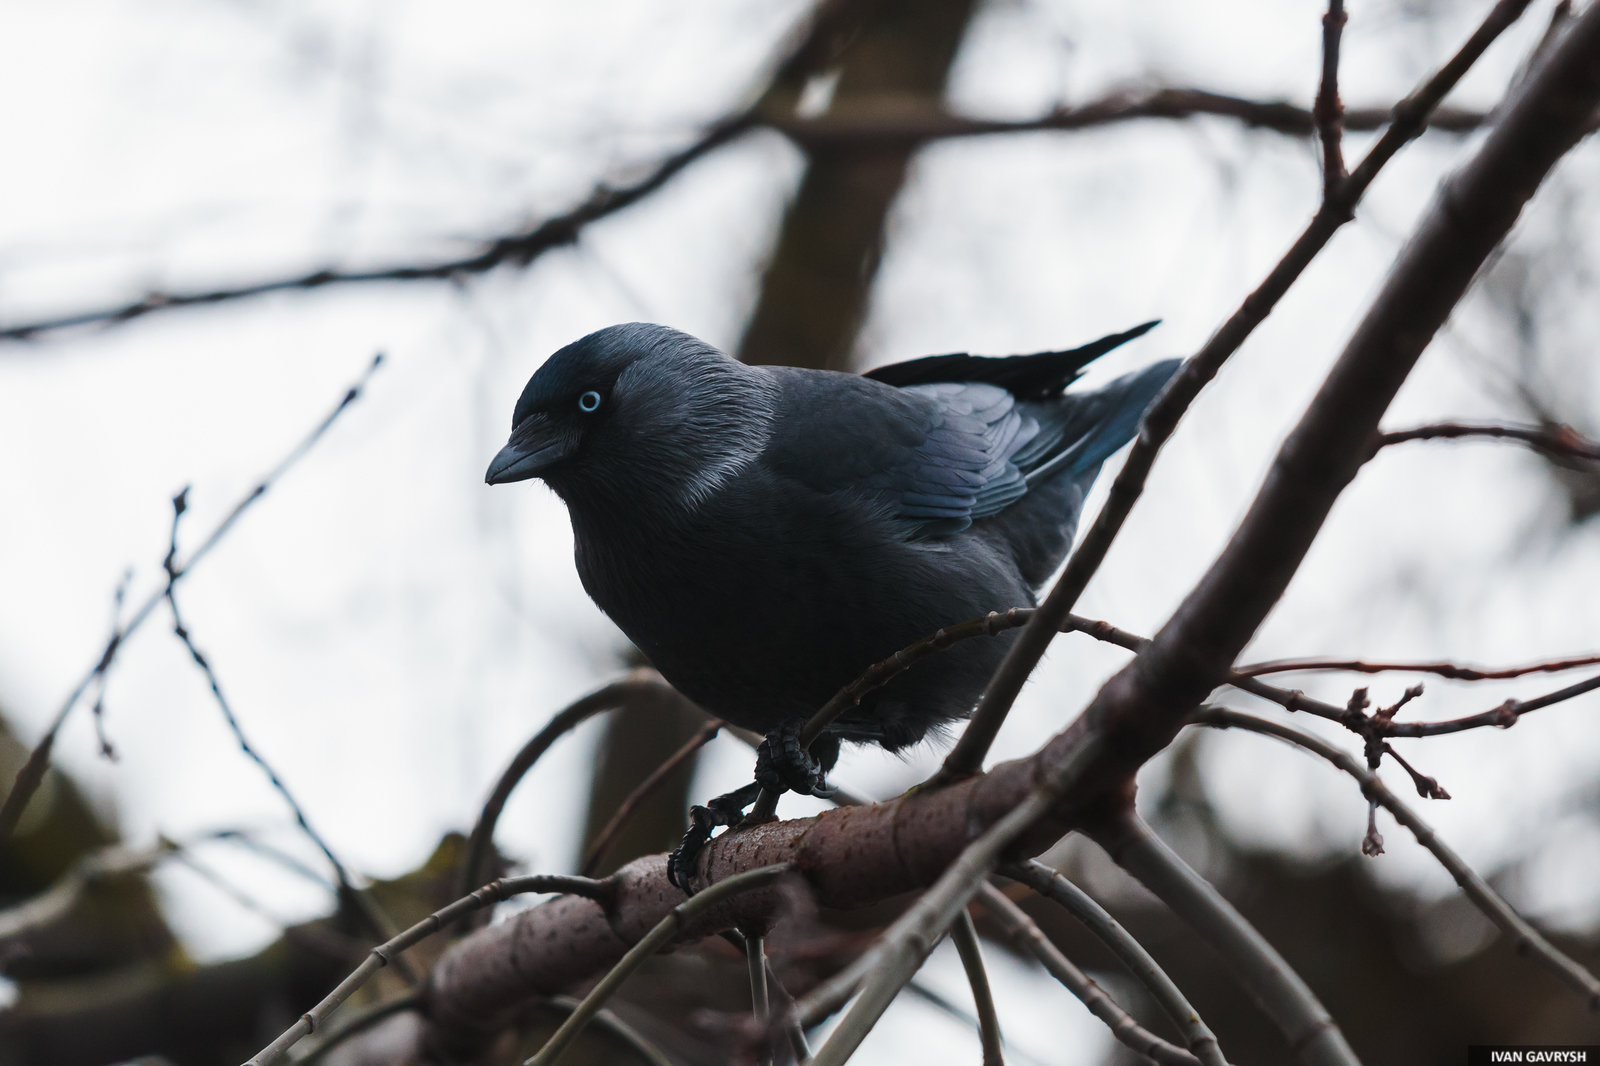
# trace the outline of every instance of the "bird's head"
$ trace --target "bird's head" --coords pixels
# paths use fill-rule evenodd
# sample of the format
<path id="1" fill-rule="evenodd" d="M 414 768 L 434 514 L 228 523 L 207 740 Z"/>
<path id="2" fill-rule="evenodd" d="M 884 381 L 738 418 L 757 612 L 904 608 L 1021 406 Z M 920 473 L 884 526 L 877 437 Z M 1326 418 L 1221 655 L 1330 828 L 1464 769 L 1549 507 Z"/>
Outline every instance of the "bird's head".
<path id="1" fill-rule="evenodd" d="M 569 502 L 594 492 L 610 496 L 643 492 L 666 493 L 655 502 L 696 502 L 730 470 L 752 457 L 764 443 L 771 390 L 768 379 L 692 336 L 655 324 L 631 323 L 601 329 L 557 351 L 531 377 L 514 408 L 512 435 L 488 467 L 486 482 L 492 485 L 540 477 Z"/>

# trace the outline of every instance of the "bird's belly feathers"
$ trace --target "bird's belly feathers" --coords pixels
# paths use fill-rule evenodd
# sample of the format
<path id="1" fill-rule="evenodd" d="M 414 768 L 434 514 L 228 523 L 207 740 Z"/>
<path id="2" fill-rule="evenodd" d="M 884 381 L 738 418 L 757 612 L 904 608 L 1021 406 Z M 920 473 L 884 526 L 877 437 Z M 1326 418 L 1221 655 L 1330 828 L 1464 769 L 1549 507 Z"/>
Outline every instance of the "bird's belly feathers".
<path id="1" fill-rule="evenodd" d="M 1014 565 L 982 539 L 968 534 L 942 541 L 908 541 L 897 527 L 855 501 L 811 498 L 788 506 L 771 497 L 753 510 L 748 499 L 733 507 L 709 508 L 695 521 L 623 544 L 610 537 L 578 536 L 578 567 L 586 590 L 675 686 L 715 715 L 763 732 L 789 716 L 810 714 L 869 666 L 945 625 L 1033 601 Z M 1004 651 L 1005 638 L 975 638 L 937 655 L 871 697 L 843 724 L 845 735 L 898 747 L 916 740 L 932 725 L 966 714 Z"/>

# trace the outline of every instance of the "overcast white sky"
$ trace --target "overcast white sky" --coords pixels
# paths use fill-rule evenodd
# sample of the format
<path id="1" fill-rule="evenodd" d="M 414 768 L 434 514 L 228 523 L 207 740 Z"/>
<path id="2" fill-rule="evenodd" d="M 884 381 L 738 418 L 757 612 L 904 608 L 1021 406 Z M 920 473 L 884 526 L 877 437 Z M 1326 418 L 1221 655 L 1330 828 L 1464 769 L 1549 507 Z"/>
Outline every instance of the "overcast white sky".
<path id="1" fill-rule="evenodd" d="M 268 495 L 182 588 L 186 615 L 252 739 L 278 768 L 337 852 L 373 876 L 412 869 L 446 830 L 466 827 L 507 756 L 555 709 L 614 674 L 621 638 L 578 586 L 564 509 L 541 485 L 483 486 L 522 382 L 551 350 L 612 321 L 650 318 L 735 346 L 801 156 L 773 133 L 756 133 L 700 161 L 645 204 L 602 222 L 532 266 L 463 281 L 290 293 L 0 346 L 0 707 L 31 742 L 104 643 L 114 586 L 130 566 L 135 602 L 157 586 L 175 490 L 193 485 L 183 543 L 190 547 L 328 408 L 379 349 L 389 362 L 313 454 Z M 1 324 L 134 298 L 150 288 L 216 286 L 323 267 L 431 260 L 571 206 L 598 180 L 625 178 L 742 101 L 805 4 L 514 3 L 0 0 L 0 295 Z M 1319 170 L 1310 144 L 1209 120 L 943 143 L 923 151 L 896 209 L 859 356 L 867 364 L 950 350 L 1009 352 L 1069 346 L 1156 316 L 1164 326 L 1106 360 L 1097 377 L 1194 350 L 1279 257 L 1315 207 Z M 1600 648 L 1600 526 L 1562 530 L 1558 490 L 1538 459 L 1505 446 L 1416 446 L 1375 461 L 1346 497 L 1250 657 L 1329 654 L 1509 663 Z M 1342 345 L 1436 181 L 1476 142 L 1429 134 L 1388 167 L 1363 209 L 1194 408 L 1080 610 L 1144 633 L 1159 626 L 1229 535 L 1282 436 Z M 949 97 L 963 113 L 1026 117 L 1124 85 L 1173 84 L 1309 104 L 1316 79 L 1321 5 L 1307 1 L 1104 5 L 1061 0 L 997 0 L 985 6 L 959 56 Z M 100 760 L 86 706 L 57 743 L 58 761 L 95 791 L 132 841 L 250 825 L 303 852 L 281 803 L 227 735 L 203 682 L 160 614 L 125 647 L 106 691 L 106 726 L 121 760 Z M 1456 797 L 1424 811 L 1456 849 L 1482 867 L 1534 855 L 1521 903 L 1556 926 L 1590 926 L 1600 905 L 1600 828 L 1581 811 L 1600 759 L 1599 694 L 1498 730 L 1411 744 L 1409 752 Z M 1259 738 L 1227 736 L 1206 748 L 1207 789 L 1240 835 L 1310 856 L 1357 848 L 1365 803 L 1333 772 Z M 1579 360 L 1600 325 L 1594 290 L 1600 153 L 1592 143 L 1566 162 L 1513 243 L 1536 260 L 1584 233 L 1543 334 L 1572 410 L 1600 421 L 1597 381 Z M 1393 101 L 1460 44 L 1488 3 L 1351 3 L 1343 95 L 1353 106 Z M 1518 417 L 1482 368 L 1516 339 L 1482 301 L 1464 308 L 1404 391 L 1388 422 Z M 518 792 L 502 822 L 502 842 L 539 871 L 570 869 L 580 827 L 545 813 L 586 784 L 593 729 L 573 737 Z M 1080 708 L 1123 653 L 1062 637 L 1002 733 L 998 758 L 1029 752 Z M 201 958 L 246 954 L 276 931 L 180 869 L 159 877 L 172 921 Z M 214 847 L 207 855 L 289 921 L 320 911 L 324 895 L 248 858 Z M 1488 54 L 1451 103 L 1489 107 L 1549 17 L 1542 1 Z M 1416 714 L 1444 718 L 1562 685 L 1539 678 L 1486 690 L 1432 680 Z M 848 753 L 838 779 L 884 796 L 912 783 L 938 758 L 931 748 L 906 761 Z M 1449 880 L 1390 822 L 1381 879 L 1444 893 Z M 876 1038 L 875 1061 L 917 1061 L 918 1041 L 947 1038 L 909 1003 Z M 749 773 L 748 750 L 718 741 L 695 788 L 714 794 Z M 1049 1062 L 1077 1061 L 1104 1037 L 1075 1014 L 1079 1044 L 1006 1030 Z M 1390 703 L 1411 679 L 1374 680 L 1374 697 Z M 1305 681 L 1303 686 L 1343 703 L 1349 683 Z"/>

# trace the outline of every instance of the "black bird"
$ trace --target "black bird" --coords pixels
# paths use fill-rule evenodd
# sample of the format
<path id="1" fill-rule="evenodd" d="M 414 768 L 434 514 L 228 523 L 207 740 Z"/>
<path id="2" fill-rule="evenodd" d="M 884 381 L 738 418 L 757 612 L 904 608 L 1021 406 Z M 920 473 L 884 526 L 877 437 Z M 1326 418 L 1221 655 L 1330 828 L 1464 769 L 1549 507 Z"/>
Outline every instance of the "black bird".
<path id="1" fill-rule="evenodd" d="M 821 793 L 842 739 L 898 750 L 969 714 L 1014 634 L 960 643 L 895 678 L 836 721 L 808 758 L 794 740 L 800 724 L 870 665 L 946 625 L 1034 602 L 1035 591 L 1065 559 L 1086 492 L 1106 458 L 1132 436 L 1145 409 L 1180 364 L 1163 361 L 1092 392 L 1063 392 L 1091 360 L 1154 327 L 1153 321 L 1073 350 L 1003 358 L 949 354 L 886 366 L 864 375 L 743 364 L 698 339 L 660 325 L 637 323 L 607 327 L 560 349 L 534 373 L 515 406 L 510 440 L 488 467 L 489 485 L 540 477 L 568 504 L 578 569 L 585 590 L 676 688 L 714 715 L 769 736 L 758 760 L 757 781 L 772 789 Z M 730 794 L 741 808 L 753 799 L 754 787 Z M 675 860 L 674 881 L 688 869 Z"/>

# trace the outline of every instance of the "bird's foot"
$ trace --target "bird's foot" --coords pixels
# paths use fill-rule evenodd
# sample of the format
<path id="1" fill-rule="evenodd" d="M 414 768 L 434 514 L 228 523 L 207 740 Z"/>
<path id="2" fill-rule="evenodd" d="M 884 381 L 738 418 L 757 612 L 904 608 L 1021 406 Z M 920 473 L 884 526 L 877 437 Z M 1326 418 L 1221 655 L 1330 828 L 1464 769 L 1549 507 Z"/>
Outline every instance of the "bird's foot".
<path id="1" fill-rule="evenodd" d="M 692 806 L 689 813 L 691 824 L 680 844 L 669 856 L 666 874 L 670 883 L 688 894 L 693 895 L 691 883 L 697 871 L 698 857 L 717 827 L 735 825 L 742 820 L 745 807 L 754 802 L 761 788 L 759 782 L 752 783 L 713 799 L 703 806 Z"/>
<path id="2" fill-rule="evenodd" d="M 806 720 L 791 716 L 769 733 L 758 749 L 755 776 L 756 784 L 774 795 L 789 791 L 826 798 L 834 792 L 826 785 L 826 775 L 836 762 L 839 754 L 839 739 L 826 732 L 814 742 L 810 752 L 800 743 L 800 735 Z"/>

